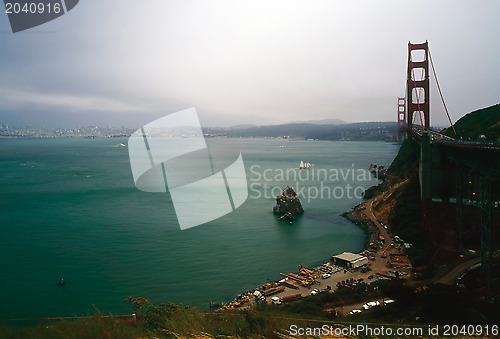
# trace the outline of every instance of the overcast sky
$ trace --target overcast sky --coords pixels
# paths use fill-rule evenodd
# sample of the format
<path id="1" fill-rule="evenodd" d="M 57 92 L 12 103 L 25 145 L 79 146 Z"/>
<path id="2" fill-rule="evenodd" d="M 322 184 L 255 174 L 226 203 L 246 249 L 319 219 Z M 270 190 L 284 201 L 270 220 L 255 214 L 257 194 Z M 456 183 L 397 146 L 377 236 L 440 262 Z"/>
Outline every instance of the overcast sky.
<path id="1" fill-rule="evenodd" d="M 283 1 L 148 0 L 144 1 L 112 0 L 82 0 L 74 9 L 56 20 L 24 32 L 12 34 L 6 14 L 0 12 L 0 123 L 57 127 L 103 124 L 136 127 L 167 114 L 195 106 L 204 126 L 247 124 L 274 124 L 296 120 L 338 118 L 348 122 L 396 120 L 397 96 L 404 96 L 408 41 L 419 43 L 428 40 L 444 97 L 454 120 L 473 110 L 500 103 L 500 1 L 335 1 L 331 0 Z M 434 83 L 431 88 L 431 124 L 443 126 L 448 123 Z"/>

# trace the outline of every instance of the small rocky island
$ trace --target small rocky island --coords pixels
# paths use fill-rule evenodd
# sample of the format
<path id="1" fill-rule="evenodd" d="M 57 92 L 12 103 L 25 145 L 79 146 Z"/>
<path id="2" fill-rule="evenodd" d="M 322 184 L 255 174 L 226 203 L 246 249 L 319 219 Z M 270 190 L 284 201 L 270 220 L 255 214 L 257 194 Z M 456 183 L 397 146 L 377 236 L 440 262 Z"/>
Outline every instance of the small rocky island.
<path id="1" fill-rule="evenodd" d="M 276 198 L 276 204 L 273 208 L 273 212 L 276 214 L 281 214 L 280 220 L 288 220 L 292 221 L 295 220 L 295 214 L 300 214 L 304 213 L 304 211 L 300 201 L 295 191 L 288 185 Z"/>

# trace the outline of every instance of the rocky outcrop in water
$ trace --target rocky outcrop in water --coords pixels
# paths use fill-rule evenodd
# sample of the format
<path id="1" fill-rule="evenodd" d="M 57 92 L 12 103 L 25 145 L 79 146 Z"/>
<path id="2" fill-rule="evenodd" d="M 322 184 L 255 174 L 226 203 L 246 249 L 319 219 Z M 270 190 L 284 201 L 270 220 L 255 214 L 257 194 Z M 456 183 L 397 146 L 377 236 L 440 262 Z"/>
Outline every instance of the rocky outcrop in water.
<path id="1" fill-rule="evenodd" d="M 273 212 L 276 214 L 281 214 L 280 220 L 288 220 L 292 221 L 296 219 L 294 215 L 305 213 L 299 199 L 295 191 L 288 185 L 276 198 L 276 204 L 273 208 Z"/>

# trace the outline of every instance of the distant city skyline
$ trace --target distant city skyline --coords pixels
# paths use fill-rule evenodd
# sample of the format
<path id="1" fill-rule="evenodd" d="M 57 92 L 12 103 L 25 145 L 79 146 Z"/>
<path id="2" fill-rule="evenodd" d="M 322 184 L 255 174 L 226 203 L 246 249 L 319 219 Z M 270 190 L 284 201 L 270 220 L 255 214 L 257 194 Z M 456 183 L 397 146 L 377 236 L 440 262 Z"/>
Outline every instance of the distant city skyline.
<path id="1" fill-rule="evenodd" d="M 202 126 L 267 125 L 309 120 L 340 119 L 348 123 L 367 121 L 396 121 L 397 97 L 404 96 L 408 42 L 419 43 L 428 40 L 442 90 L 453 121 L 472 111 L 499 103 L 500 69 L 497 64 L 500 47 L 497 43 L 500 26 L 496 16 L 500 11 L 500 1 L 421 1 L 417 4 L 395 1 L 218 1 L 167 1 L 153 0 L 141 3 L 115 0 L 101 1 L 87 0 L 56 20 L 23 32 L 11 33 L 6 13 L 0 13 L 0 124 L 67 128 L 90 125 L 137 127 L 164 115 L 196 106 Z M 448 123 L 432 74 L 431 77 L 431 125 L 447 127 Z"/>

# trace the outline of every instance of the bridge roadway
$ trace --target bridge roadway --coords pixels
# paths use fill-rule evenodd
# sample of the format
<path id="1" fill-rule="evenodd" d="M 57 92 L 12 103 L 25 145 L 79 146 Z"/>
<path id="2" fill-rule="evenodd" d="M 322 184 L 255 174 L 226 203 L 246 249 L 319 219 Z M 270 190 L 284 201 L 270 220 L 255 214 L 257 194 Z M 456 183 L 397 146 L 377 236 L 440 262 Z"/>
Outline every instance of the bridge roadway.
<path id="1" fill-rule="evenodd" d="M 427 132 L 429 135 L 431 142 L 438 142 L 443 145 L 451 147 L 468 148 L 490 150 L 500 150 L 500 144 L 496 143 L 486 142 L 468 141 L 458 140 L 443 134 L 432 130 L 428 130 Z M 421 128 L 414 127 L 410 133 L 408 134 L 419 143 L 423 133 Z"/>

